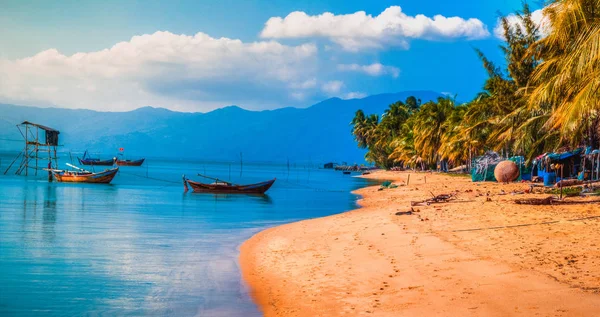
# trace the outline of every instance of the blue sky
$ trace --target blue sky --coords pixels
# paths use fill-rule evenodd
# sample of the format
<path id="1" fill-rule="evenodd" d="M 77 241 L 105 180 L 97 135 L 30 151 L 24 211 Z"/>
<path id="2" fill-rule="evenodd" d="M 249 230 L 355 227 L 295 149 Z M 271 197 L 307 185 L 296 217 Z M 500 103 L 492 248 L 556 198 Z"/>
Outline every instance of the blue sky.
<path id="1" fill-rule="evenodd" d="M 287 106 L 307 106 L 329 97 L 350 98 L 379 93 L 409 90 L 431 90 L 456 94 L 459 100 L 469 100 L 480 90 L 486 75 L 472 48 L 480 48 L 493 60 L 501 62 L 502 56 L 497 48 L 502 42 L 493 34 L 499 13 L 508 14 L 520 8 L 521 0 L 473 1 L 410 0 L 400 1 L 141 1 L 4 1 L 0 13 L 0 102 L 113 111 L 125 111 L 149 105 L 184 111 L 206 111 L 231 104 L 250 109 L 269 109 Z M 541 7 L 532 2 L 534 10 Z M 365 10 L 365 15 L 354 14 Z M 458 17 L 452 21 L 444 19 Z"/>

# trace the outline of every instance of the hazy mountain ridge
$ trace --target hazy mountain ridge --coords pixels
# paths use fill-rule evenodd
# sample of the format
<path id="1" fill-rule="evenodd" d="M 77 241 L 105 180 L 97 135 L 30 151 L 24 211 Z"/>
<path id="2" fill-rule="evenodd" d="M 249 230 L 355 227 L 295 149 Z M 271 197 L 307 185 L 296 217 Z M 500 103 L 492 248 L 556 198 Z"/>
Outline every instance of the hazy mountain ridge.
<path id="1" fill-rule="evenodd" d="M 78 110 L 55 108 L 40 108 L 0 104 L 0 150 L 22 150 L 22 143 L 7 140 L 20 140 L 21 136 L 14 125 L 26 120 L 49 126 L 61 131 L 60 137 L 61 151 L 77 153 L 88 149 L 105 157 L 114 156 L 120 146 L 125 148 L 128 155 L 194 159 L 237 161 L 241 151 L 246 161 L 260 161 L 284 162 L 288 159 L 293 162 L 306 162 L 345 161 L 351 163 L 364 161 L 364 151 L 357 148 L 350 131 L 350 123 L 356 110 L 362 109 L 367 113 L 382 113 L 389 104 L 413 95 L 424 102 L 439 98 L 441 94 L 429 91 L 408 91 L 399 93 L 375 95 L 361 99 L 343 100 L 336 98 L 328 99 L 307 108 L 283 108 L 274 110 L 252 111 L 235 106 L 229 106 L 205 113 L 181 113 L 162 108 L 143 107 L 129 112 L 98 112 L 90 110 Z"/>

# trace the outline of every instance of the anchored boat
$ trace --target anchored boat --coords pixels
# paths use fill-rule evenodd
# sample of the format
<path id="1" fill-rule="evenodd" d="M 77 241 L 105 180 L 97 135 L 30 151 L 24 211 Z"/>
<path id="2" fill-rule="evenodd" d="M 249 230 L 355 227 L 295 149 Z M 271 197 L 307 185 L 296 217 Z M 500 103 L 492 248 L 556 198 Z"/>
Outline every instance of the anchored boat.
<path id="1" fill-rule="evenodd" d="M 78 167 L 67 163 L 67 165 L 75 169 L 74 171 L 66 170 L 46 169 L 51 172 L 54 178 L 59 182 L 89 183 L 98 183 L 107 184 L 111 182 L 115 176 L 118 171 L 118 167 L 105 170 L 101 172 L 91 172 Z"/>
<path id="2" fill-rule="evenodd" d="M 116 159 L 116 161 L 115 161 L 117 166 L 140 166 L 144 163 L 145 159 L 133 160 L 124 160 Z"/>
<path id="3" fill-rule="evenodd" d="M 103 160 L 101 160 L 97 158 L 92 158 L 88 156 L 88 152 L 87 149 L 84 153 L 83 159 L 78 157 L 78 159 L 79 163 L 83 165 L 102 166 L 110 166 L 114 165 L 115 161 L 115 159 Z"/>
<path id="4" fill-rule="evenodd" d="M 199 176 L 216 181 L 210 184 L 192 181 L 183 176 L 183 180 L 185 191 L 188 191 L 188 184 L 192 188 L 193 192 L 197 193 L 240 194 L 263 194 L 272 186 L 276 179 L 258 183 L 246 185 L 235 184 L 199 174 L 197 175 Z"/>

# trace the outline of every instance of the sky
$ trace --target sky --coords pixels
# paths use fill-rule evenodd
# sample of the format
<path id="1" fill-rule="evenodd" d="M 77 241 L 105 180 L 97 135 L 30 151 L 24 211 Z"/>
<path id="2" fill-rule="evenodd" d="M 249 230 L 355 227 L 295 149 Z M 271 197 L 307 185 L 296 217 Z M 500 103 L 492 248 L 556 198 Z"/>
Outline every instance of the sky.
<path id="1" fill-rule="evenodd" d="M 177 111 L 204 112 L 229 105 L 237 105 L 245 109 L 262 110 L 292 106 L 305 107 L 330 97 L 349 99 L 375 94 L 414 90 L 430 90 L 453 95 L 459 100 L 470 100 L 481 90 L 486 74 L 473 49 L 479 48 L 491 59 L 501 64 L 502 56 L 498 46 L 502 44 L 497 28 L 499 15 L 507 15 L 521 8 L 521 0 L 489 0 L 449 1 L 445 0 L 355 1 L 272 0 L 172 1 L 52 1 L 0 0 L 0 103 L 92 109 L 102 111 L 127 111 L 146 106 L 161 107 Z M 531 3 L 534 10 L 542 7 L 536 2 Z"/>

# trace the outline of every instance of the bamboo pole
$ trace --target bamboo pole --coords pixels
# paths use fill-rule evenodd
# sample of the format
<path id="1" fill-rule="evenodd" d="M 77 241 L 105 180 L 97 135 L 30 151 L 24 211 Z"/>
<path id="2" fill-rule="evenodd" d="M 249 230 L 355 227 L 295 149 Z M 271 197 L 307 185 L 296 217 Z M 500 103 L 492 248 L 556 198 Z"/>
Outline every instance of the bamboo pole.
<path id="1" fill-rule="evenodd" d="M 201 174 L 198 173 L 197 175 L 201 177 L 217 181 L 217 182 L 221 182 L 231 185 L 237 185 L 235 184 L 221 180 L 217 178 L 212 177 Z"/>
<path id="2" fill-rule="evenodd" d="M 561 173 L 560 190 L 560 200 L 562 200 L 563 196 L 563 173 L 564 165 L 561 164 Z"/>
<path id="3" fill-rule="evenodd" d="M 583 161 L 582 168 L 583 178 L 582 176 L 583 180 L 584 182 L 585 180 L 585 167 L 586 159 L 587 155 L 586 157 L 585 152 L 584 150 Z"/>
<path id="4" fill-rule="evenodd" d="M 28 128 L 26 124 L 25 129 L 25 173 L 27 177 L 28 175 L 28 163 L 29 159 L 28 146 Z"/>
<path id="5" fill-rule="evenodd" d="M 23 153 L 19 153 L 15 159 L 11 162 L 7 168 L 4 173 L 4 175 L 6 175 L 8 171 L 9 171 L 12 166 L 18 159 Z"/>
<path id="6" fill-rule="evenodd" d="M 38 168 L 38 156 L 39 148 L 38 150 L 39 142 L 39 127 L 36 127 L 36 133 L 35 150 L 35 155 L 36 159 L 35 164 L 35 176 L 37 176 Z"/>
<path id="7" fill-rule="evenodd" d="M 600 153 L 596 154 L 596 179 L 597 181 L 600 177 Z"/>

